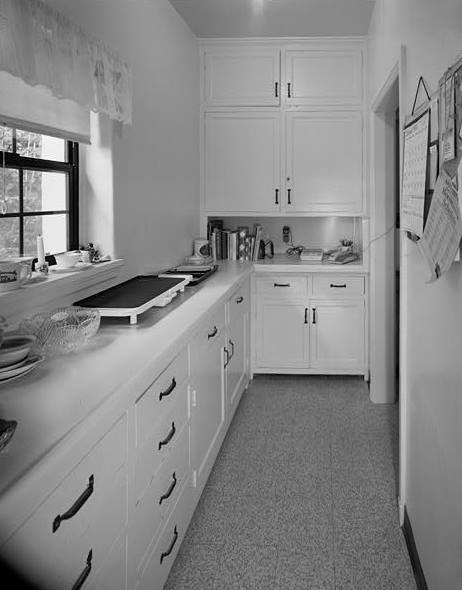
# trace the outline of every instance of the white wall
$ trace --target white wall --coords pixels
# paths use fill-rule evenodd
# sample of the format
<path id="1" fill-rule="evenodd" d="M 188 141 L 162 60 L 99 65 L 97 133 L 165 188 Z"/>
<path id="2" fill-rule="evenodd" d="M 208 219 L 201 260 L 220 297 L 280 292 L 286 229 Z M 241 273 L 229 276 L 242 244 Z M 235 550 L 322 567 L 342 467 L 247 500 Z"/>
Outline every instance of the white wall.
<path id="1" fill-rule="evenodd" d="M 150 270 L 158 270 L 181 261 L 184 256 L 191 253 L 193 238 L 199 234 L 199 58 L 197 40 L 167 0 L 46 0 L 48 4 L 60 11 L 117 52 L 131 65 L 133 74 L 133 127 L 124 126 L 111 122 L 104 116 L 94 118 L 95 142 L 90 148 L 82 148 L 82 170 L 81 188 L 84 221 L 81 236 L 83 240 L 90 240 L 127 261 L 126 274 L 131 275 Z"/>
<path id="2" fill-rule="evenodd" d="M 462 360 L 462 267 L 456 263 L 447 275 L 431 286 L 425 284 L 427 273 L 416 246 L 408 243 L 404 254 L 407 258 L 407 330 L 408 346 L 406 351 L 408 378 L 406 393 L 407 416 L 406 441 L 407 445 L 405 499 L 429 590 L 449 590 L 460 588 L 462 583 Z M 406 99 L 405 110 L 410 113 L 418 78 L 422 74 L 434 90 L 444 71 L 462 50 L 462 2 L 458 0 L 377 0 L 370 28 L 369 59 L 369 100 L 380 88 L 399 57 L 401 43 L 407 47 L 407 75 L 405 81 Z"/>

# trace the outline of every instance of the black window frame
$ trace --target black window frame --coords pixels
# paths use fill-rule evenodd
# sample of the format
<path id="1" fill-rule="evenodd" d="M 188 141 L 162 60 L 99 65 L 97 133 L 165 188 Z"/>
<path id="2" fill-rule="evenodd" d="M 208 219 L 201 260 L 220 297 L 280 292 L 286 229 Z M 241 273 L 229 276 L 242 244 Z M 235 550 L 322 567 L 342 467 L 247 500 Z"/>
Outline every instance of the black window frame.
<path id="1" fill-rule="evenodd" d="M 63 162 L 59 161 L 23 156 L 19 154 L 0 150 L 0 165 L 3 165 L 3 156 L 6 168 L 19 171 L 19 211 L 0 214 L 0 218 L 19 218 L 19 257 L 24 256 L 24 218 L 50 215 L 63 214 L 68 215 L 68 250 L 79 249 L 79 142 L 66 141 L 66 150 L 67 160 Z M 67 174 L 67 184 L 68 208 L 61 210 L 31 211 L 24 211 L 24 188 L 23 175 L 25 170 L 30 170 L 46 172 L 63 172 Z M 16 133 L 13 133 L 13 149 L 16 150 Z M 12 126 L 13 132 L 17 129 Z"/>

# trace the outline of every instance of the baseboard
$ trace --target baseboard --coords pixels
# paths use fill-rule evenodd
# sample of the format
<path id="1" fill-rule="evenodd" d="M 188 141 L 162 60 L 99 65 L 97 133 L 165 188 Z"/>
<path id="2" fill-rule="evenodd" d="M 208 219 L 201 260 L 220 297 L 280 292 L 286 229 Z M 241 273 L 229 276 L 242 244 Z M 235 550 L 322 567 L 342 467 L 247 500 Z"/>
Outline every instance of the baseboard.
<path id="1" fill-rule="evenodd" d="M 428 590 L 428 588 L 418 553 L 414 537 L 410 520 L 405 505 L 404 508 L 404 519 L 402 528 L 411 562 L 418 590 Z"/>

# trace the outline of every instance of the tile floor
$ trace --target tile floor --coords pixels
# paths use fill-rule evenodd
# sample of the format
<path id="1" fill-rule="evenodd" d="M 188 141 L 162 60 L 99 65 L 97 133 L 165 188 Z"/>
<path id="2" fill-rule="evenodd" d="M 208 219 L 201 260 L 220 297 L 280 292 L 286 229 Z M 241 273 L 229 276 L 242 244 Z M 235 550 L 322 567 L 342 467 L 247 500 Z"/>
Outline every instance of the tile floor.
<path id="1" fill-rule="evenodd" d="M 165 586 L 166 590 L 414 590 L 415 584 L 404 540 L 397 519 L 398 417 L 396 406 L 371 404 L 364 380 L 356 377 L 306 376 L 272 376 L 256 376 L 244 394 Z"/>

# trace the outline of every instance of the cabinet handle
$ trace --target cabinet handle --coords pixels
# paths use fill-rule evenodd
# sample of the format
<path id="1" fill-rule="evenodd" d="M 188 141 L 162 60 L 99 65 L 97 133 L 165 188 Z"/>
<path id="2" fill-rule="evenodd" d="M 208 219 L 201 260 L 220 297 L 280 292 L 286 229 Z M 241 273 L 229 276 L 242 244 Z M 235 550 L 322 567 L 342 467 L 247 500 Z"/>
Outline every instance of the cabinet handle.
<path id="1" fill-rule="evenodd" d="M 313 308 L 312 311 L 312 323 L 315 324 L 316 324 L 316 319 L 317 321 L 316 314 L 316 308 Z"/>
<path id="2" fill-rule="evenodd" d="M 224 352 L 226 356 L 226 359 L 224 364 L 224 368 L 226 368 L 228 366 L 230 358 L 229 352 L 225 346 L 224 348 Z"/>
<path id="3" fill-rule="evenodd" d="M 291 84 L 289 81 L 287 84 L 287 88 L 288 98 L 291 98 Z"/>
<path id="4" fill-rule="evenodd" d="M 172 380 L 171 384 L 165 391 L 161 391 L 159 395 L 159 400 L 161 401 L 163 397 L 169 396 L 173 391 L 175 388 L 177 383 L 175 378 L 172 378 Z"/>
<path id="5" fill-rule="evenodd" d="M 67 520 L 73 517 L 83 506 L 93 493 L 94 489 L 94 475 L 92 474 L 89 478 L 89 482 L 85 490 L 68 510 L 64 513 L 56 516 L 53 521 L 52 528 L 52 532 L 55 533 L 60 526 L 62 521 Z"/>
<path id="6" fill-rule="evenodd" d="M 177 483 L 176 473 L 174 472 L 172 476 L 173 480 L 168 489 L 160 498 L 159 501 L 159 505 L 161 505 L 163 501 L 168 499 L 171 495 L 176 487 Z"/>
<path id="7" fill-rule="evenodd" d="M 275 189 L 275 204 L 278 205 L 279 203 L 279 189 Z"/>
<path id="8" fill-rule="evenodd" d="M 232 340 L 230 339 L 229 338 L 229 343 L 231 346 L 231 350 L 232 348 L 231 352 L 230 361 L 233 358 L 234 354 L 234 350 L 235 346 Z"/>
<path id="9" fill-rule="evenodd" d="M 218 332 L 218 330 L 216 326 L 214 326 L 211 332 L 208 333 L 208 339 L 215 337 Z"/>
<path id="10" fill-rule="evenodd" d="M 288 205 L 291 205 L 291 189 L 287 189 L 287 193 Z"/>
<path id="11" fill-rule="evenodd" d="M 171 554 L 178 538 L 178 535 L 177 526 L 175 526 L 174 531 L 174 535 L 171 543 L 169 547 L 166 552 L 163 552 L 160 557 L 160 564 L 162 564 L 163 560 Z"/>
<path id="12" fill-rule="evenodd" d="M 330 286 L 330 288 L 345 288 L 348 286 L 345 284 L 335 284 L 331 283 Z"/>
<path id="13" fill-rule="evenodd" d="M 305 308 L 304 321 L 305 324 L 308 324 L 308 308 Z"/>
<path id="14" fill-rule="evenodd" d="M 281 287 L 289 287 L 292 285 L 289 283 L 274 283 L 274 287 L 276 288 Z"/>
<path id="15" fill-rule="evenodd" d="M 72 587 L 71 590 L 79 590 L 83 585 L 90 573 L 92 568 L 92 550 L 90 550 L 87 557 L 86 561 L 86 565 L 85 567 Z"/>
<path id="16" fill-rule="evenodd" d="M 172 422 L 171 430 L 170 431 L 166 438 L 158 443 L 158 450 L 160 451 L 162 447 L 163 446 L 168 444 L 171 440 L 175 434 L 176 430 L 174 422 Z"/>
<path id="17" fill-rule="evenodd" d="M 243 302 L 244 300 L 243 296 L 241 296 L 236 299 L 236 303 L 239 304 Z"/>
<path id="18" fill-rule="evenodd" d="M 275 91 L 275 97 L 278 98 L 278 83 L 276 80 L 275 84 L 275 88 L 274 93 Z"/>

